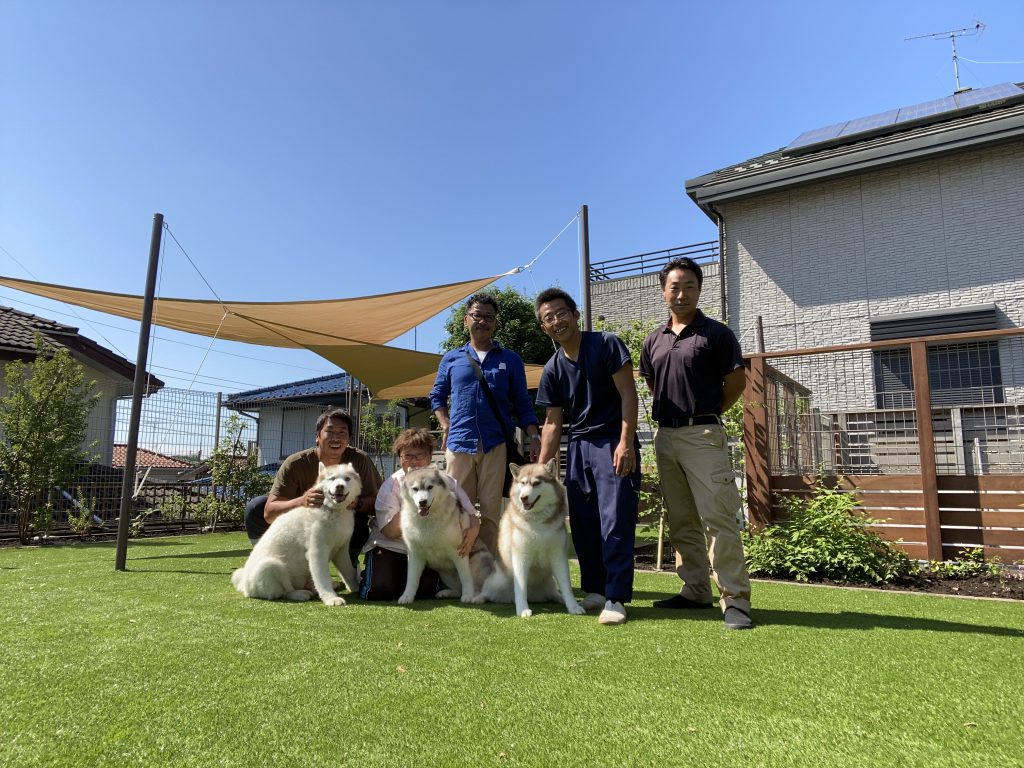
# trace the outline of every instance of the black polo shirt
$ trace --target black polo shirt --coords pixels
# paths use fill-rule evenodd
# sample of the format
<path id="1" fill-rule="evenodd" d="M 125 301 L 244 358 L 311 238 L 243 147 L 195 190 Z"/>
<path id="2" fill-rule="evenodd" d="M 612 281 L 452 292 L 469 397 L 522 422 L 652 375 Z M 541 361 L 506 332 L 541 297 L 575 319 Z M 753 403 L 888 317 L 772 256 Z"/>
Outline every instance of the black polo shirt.
<path id="1" fill-rule="evenodd" d="M 698 309 L 694 319 L 678 336 L 671 331 L 671 320 L 655 329 L 644 341 L 639 366 L 640 375 L 654 382 L 653 417 L 655 421 L 709 414 L 721 414 L 724 376 L 743 365 L 741 349 L 735 336 L 728 326 L 706 316 Z"/>

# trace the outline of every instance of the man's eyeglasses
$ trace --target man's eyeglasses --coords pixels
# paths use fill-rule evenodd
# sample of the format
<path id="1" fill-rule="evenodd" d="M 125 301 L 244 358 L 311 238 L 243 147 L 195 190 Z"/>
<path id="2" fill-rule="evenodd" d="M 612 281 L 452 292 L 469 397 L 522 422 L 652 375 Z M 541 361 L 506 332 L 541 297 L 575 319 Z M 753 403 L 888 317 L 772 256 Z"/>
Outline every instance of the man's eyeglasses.
<path id="1" fill-rule="evenodd" d="M 560 309 L 545 315 L 540 319 L 542 323 L 549 326 L 559 321 L 564 319 L 572 314 L 571 310 L 567 308 L 562 308 Z"/>
<path id="2" fill-rule="evenodd" d="M 400 458 L 407 461 L 422 461 L 430 458 L 431 454 L 423 452 L 404 452 L 400 454 Z"/>
<path id="3" fill-rule="evenodd" d="M 476 322 L 492 323 L 496 321 L 496 316 L 489 314 L 483 314 L 476 312 L 471 312 L 466 315 Z"/>

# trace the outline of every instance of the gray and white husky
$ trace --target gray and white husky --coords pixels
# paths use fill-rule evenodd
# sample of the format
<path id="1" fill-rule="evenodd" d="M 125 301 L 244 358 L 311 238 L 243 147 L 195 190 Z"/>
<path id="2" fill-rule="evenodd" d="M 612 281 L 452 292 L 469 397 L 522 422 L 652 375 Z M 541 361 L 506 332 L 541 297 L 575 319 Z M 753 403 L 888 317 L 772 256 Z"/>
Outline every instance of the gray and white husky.
<path id="1" fill-rule="evenodd" d="M 350 463 L 327 467 L 321 461 L 317 483 L 324 496 L 324 504 L 316 508 L 297 507 L 276 518 L 256 544 L 244 566 L 232 574 L 232 584 L 246 597 L 265 599 L 285 598 L 295 601 L 308 601 L 314 594 L 303 587 L 310 576 L 323 604 L 330 606 L 346 605 L 345 600 L 335 592 L 330 575 L 330 563 L 334 563 L 349 590 L 354 593 L 358 590 L 358 569 L 350 558 L 348 549 L 354 526 L 354 515 L 350 506 L 360 495 L 362 487 L 360 476 Z"/>
<path id="2" fill-rule="evenodd" d="M 565 488 L 557 478 L 557 462 L 553 459 L 545 464 L 509 465 L 514 478 L 505 512 L 501 519 L 498 538 L 498 562 L 494 571 L 486 581 L 474 602 L 514 602 L 517 615 L 524 618 L 533 616 L 528 601 L 562 601 L 570 614 L 584 614 L 585 610 L 574 597 L 570 583 L 567 550 L 568 541 L 565 520 L 567 505 Z"/>
<path id="3" fill-rule="evenodd" d="M 401 511 L 401 532 L 408 549 L 408 567 L 406 588 L 397 601 L 401 604 L 411 604 L 414 600 L 423 570 L 428 566 L 437 571 L 447 588 L 437 593 L 438 598 L 460 597 L 462 602 L 471 602 L 480 586 L 493 570 L 493 558 L 479 540 L 468 557 L 459 557 L 458 550 L 465 530 L 470 525 L 469 516 L 473 512 L 461 509 L 456 496 L 441 472 L 432 466 L 411 471 L 402 478 L 401 484 L 403 500 Z"/>

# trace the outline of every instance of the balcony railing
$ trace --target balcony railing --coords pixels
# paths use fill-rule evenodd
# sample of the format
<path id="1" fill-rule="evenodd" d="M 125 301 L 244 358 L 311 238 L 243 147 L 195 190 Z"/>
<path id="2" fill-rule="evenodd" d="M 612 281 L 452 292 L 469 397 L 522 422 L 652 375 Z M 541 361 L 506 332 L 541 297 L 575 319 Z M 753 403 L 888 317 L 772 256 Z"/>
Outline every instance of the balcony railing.
<path id="1" fill-rule="evenodd" d="M 701 265 L 719 262 L 719 243 L 715 240 L 614 259 L 591 263 L 589 272 L 590 282 L 616 279 L 636 275 L 649 274 L 659 271 L 663 265 L 674 258 L 689 257 Z"/>

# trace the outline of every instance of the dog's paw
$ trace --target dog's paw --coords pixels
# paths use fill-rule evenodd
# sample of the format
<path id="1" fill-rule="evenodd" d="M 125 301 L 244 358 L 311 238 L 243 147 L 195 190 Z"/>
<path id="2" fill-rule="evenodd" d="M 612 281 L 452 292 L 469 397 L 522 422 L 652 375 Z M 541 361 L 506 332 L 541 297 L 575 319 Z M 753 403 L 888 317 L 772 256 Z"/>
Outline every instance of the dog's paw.
<path id="1" fill-rule="evenodd" d="M 474 603 L 476 596 L 474 593 L 462 594 L 459 600 L 463 603 Z"/>
<path id="2" fill-rule="evenodd" d="M 519 616 L 522 618 L 529 618 L 533 616 L 533 612 L 530 608 L 526 608 L 519 612 Z"/>
<path id="3" fill-rule="evenodd" d="M 285 596 L 288 601 L 301 602 L 309 601 L 313 596 L 313 592 L 305 589 L 301 589 L 297 590 L 294 590 L 286 594 Z"/>
<path id="4" fill-rule="evenodd" d="M 440 591 L 435 594 L 435 598 L 440 599 L 448 599 L 458 597 L 459 593 L 454 590 L 450 589 L 445 589 Z"/>
<path id="5" fill-rule="evenodd" d="M 397 600 L 398 604 L 404 605 L 408 605 L 413 603 L 415 598 L 415 594 L 403 594 Z"/>
<path id="6" fill-rule="evenodd" d="M 343 598 L 337 595 L 332 596 L 322 597 L 322 602 L 327 606 L 345 606 L 346 602 Z"/>
<path id="7" fill-rule="evenodd" d="M 573 615 L 581 615 L 586 614 L 586 609 L 581 605 L 577 602 L 573 602 L 569 604 L 568 603 L 567 608 L 568 612 Z"/>
<path id="8" fill-rule="evenodd" d="M 483 604 L 487 602 L 487 599 L 485 595 L 480 592 L 473 597 L 471 602 L 474 604 Z"/>

